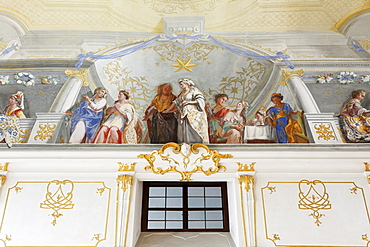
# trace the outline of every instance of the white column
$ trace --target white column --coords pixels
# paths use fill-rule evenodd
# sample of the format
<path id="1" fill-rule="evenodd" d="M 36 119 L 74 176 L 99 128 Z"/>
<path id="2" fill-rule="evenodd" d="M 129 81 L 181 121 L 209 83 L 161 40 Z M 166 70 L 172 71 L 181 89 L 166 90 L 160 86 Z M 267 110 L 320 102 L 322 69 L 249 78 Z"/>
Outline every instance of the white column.
<path id="1" fill-rule="evenodd" d="M 299 101 L 303 111 L 306 113 L 320 113 L 320 110 L 313 97 L 311 93 L 301 78 L 297 76 L 291 76 L 288 81 L 291 88 L 296 95 L 296 96 Z"/>
<path id="2" fill-rule="evenodd" d="M 82 80 L 77 77 L 73 76 L 68 78 L 68 79 L 65 83 L 55 99 L 49 111 L 50 112 L 65 112 L 75 103 L 82 85 Z"/>
<path id="3" fill-rule="evenodd" d="M 49 111 L 50 112 L 57 112 L 59 113 L 67 111 L 76 101 L 82 86 L 88 86 L 90 85 L 87 79 L 87 74 L 88 70 L 65 70 L 65 74 L 69 76 L 68 80 L 65 83 L 55 99 Z"/>

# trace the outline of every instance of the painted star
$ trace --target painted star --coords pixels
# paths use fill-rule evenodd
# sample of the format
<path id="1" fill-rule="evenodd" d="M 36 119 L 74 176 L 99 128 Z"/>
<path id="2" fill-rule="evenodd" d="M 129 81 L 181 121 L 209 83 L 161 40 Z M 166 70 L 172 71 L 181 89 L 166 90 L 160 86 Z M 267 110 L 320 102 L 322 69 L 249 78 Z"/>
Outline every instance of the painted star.
<path id="1" fill-rule="evenodd" d="M 178 72 L 184 69 L 185 70 L 190 71 L 188 72 L 192 72 L 194 71 L 189 68 L 197 65 L 195 64 L 189 64 L 191 60 L 190 58 L 185 62 L 182 61 L 178 58 L 175 60 L 179 63 L 177 64 L 172 64 L 173 67 L 177 67 L 178 69 L 174 72 Z"/>

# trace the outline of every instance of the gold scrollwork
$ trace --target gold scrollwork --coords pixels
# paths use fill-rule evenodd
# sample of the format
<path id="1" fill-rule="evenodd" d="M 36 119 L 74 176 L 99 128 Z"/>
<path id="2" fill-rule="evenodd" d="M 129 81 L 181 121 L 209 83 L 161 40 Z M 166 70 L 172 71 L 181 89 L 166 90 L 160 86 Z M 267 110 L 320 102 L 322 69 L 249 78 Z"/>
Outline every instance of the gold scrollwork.
<path id="1" fill-rule="evenodd" d="M 2 184 L 3 185 L 4 184 L 6 180 L 6 176 L 4 175 L 0 175 L 0 189 Z"/>
<path id="2" fill-rule="evenodd" d="M 24 139 L 23 140 L 19 142 L 26 143 L 30 135 L 31 131 L 31 129 L 29 128 L 27 129 L 20 129 L 20 138 Z"/>
<path id="3" fill-rule="evenodd" d="M 279 235 L 277 234 L 273 234 L 273 240 L 276 241 L 281 240 Z"/>
<path id="4" fill-rule="evenodd" d="M 298 185 L 299 193 L 298 195 L 299 199 L 298 208 L 304 210 L 311 210 L 314 212 L 308 215 L 311 216 L 315 219 L 315 224 L 318 226 L 323 223 L 319 219 L 326 215 L 319 213 L 319 210 L 327 210 L 331 209 L 331 205 L 329 200 L 329 196 L 326 191 L 326 187 L 324 183 L 318 180 L 311 181 L 305 180 L 301 180 Z"/>
<path id="5" fill-rule="evenodd" d="M 296 70 L 290 71 L 286 70 L 282 70 L 282 78 L 279 84 L 279 85 L 283 86 L 287 86 L 287 80 L 294 76 L 300 77 L 304 75 L 304 70 L 302 69 L 298 70 Z"/>
<path id="6" fill-rule="evenodd" d="M 14 187 L 14 188 L 16 192 L 16 194 L 17 194 L 23 190 L 23 187 L 19 187 L 18 186 Z"/>
<path id="7" fill-rule="evenodd" d="M 3 164 L 0 163 L 0 171 L 7 171 L 8 167 L 8 166 L 10 163 L 11 162 L 7 162 Z"/>
<path id="8" fill-rule="evenodd" d="M 101 188 L 97 188 L 97 192 L 95 193 L 99 193 L 101 196 L 105 191 L 105 187 Z"/>
<path id="9" fill-rule="evenodd" d="M 82 70 L 71 70 L 67 69 L 66 71 L 65 69 L 65 74 L 69 77 L 75 76 L 82 80 L 83 84 L 81 85 L 85 86 L 89 86 L 90 84 L 88 80 L 88 75 L 87 77 L 88 71 L 88 69 Z"/>
<path id="10" fill-rule="evenodd" d="M 249 192 L 252 187 L 253 189 L 254 183 L 254 178 L 253 176 L 245 175 L 240 175 L 238 179 L 240 185 L 241 183 L 241 186 L 244 182 L 244 189 L 247 191 L 245 192 Z"/>
<path id="11" fill-rule="evenodd" d="M 96 240 L 99 241 L 100 239 L 100 235 L 102 234 L 98 233 L 100 234 L 94 234 L 93 238 L 92 236 L 92 241 Z"/>
<path id="12" fill-rule="evenodd" d="M 44 125 L 42 124 L 39 125 L 39 130 L 35 133 L 39 133 L 34 137 L 34 141 L 35 140 L 39 139 L 43 141 L 47 139 L 51 140 L 52 139 L 52 135 L 49 134 L 53 133 L 55 128 L 56 128 L 56 124 L 50 124 L 48 123 Z"/>
<path id="13" fill-rule="evenodd" d="M 331 131 L 331 125 L 329 124 L 326 125 L 322 123 L 320 124 L 315 124 L 314 127 L 317 131 L 315 132 L 319 134 L 317 138 L 319 139 L 323 138 L 324 140 L 329 141 L 331 139 L 337 140 L 336 139 L 336 137 L 332 134 L 335 132 Z"/>
<path id="14" fill-rule="evenodd" d="M 362 240 L 367 241 L 367 245 L 365 246 L 369 246 L 370 242 L 370 240 L 367 234 L 363 234 L 362 236 Z"/>
<path id="15" fill-rule="evenodd" d="M 133 171 L 135 170 L 135 166 L 137 163 L 135 162 L 131 164 L 123 164 L 122 162 L 118 162 L 119 166 L 118 171 Z"/>
<path id="16" fill-rule="evenodd" d="M 276 193 L 276 187 L 275 187 L 270 186 L 266 188 L 270 191 L 270 194 L 274 193 L 275 191 Z"/>
<path id="17" fill-rule="evenodd" d="M 365 167 L 365 171 L 370 171 L 370 164 L 368 162 L 364 162 Z"/>
<path id="18" fill-rule="evenodd" d="M 54 180 L 47 184 L 47 192 L 45 196 L 46 199 L 40 204 L 40 208 L 45 209 L 51 209 L 54 211 L 51 215 L 54 219 L 51 224 L 54 226 L 57 224 L 56 219 L 64 215 L 60 213 L 59 214 L 59 210 L 66 209 L 73 209 L 74 205 L 72 201 L 74 186 L 73 182 L 69 180 L 60 181 L 58 180 Z M 63 191 L 67 188 L 67 192 Z"/>
<path id="19" fill-rule="evenodd" d="M 117 177 L 116 181 L 117 183 L 124 192 L 126 192 L 129 187 L 133 185 L 133 176 L 129 175 L 121 175 Z"/>
<path id="20" fill-rule="evenodd" d="M 250 164 L 242 164 L 239 162 L 237 162 L 238 166 L 238 171 L 254 171 L 254 165 L 257 163 L 255 162 L 254 162 Z"/>
<path id="21" fill-rule="evenodd" d="M 354 187 L 349 189 L 351 194 L 357 194 L 357 192 L 359 189 L 363 189 L 361 188 L 356 185 Z"/>
<path id="22" fill-rule="evenodd" d="M 174 171 L 181 175 L 180 181 L 191 181 L 191 175 L 196 172 L 200 171 L 207 176 L 217 173 L 222 168 L 225 172 L 227 168 L 219 164 L 219 160 L 226 158 L 232 158 L 232 155 L 228 154 L 222 155 L 217 152 L 218 151 L 210 150 L 206 145 L 198 143 L 191 145 L 184 143 L 180 145 L 176 143 L 165 143 L 160 150 L 152 152 L 153 153 L 149 155 L 145 154 L 138 155 L 138 158 L 143 158 L 148 161 L 149 165 L 144 168 L 146 170 L 150 169 L 154 174 L 166 174 L 167 172 Z M 157 155 L 162 161 L 166 161 L 169 163 L 173 162 L 176 165 L 170 166 L 164 169 L 160 167 L 156 167 L 155 163 Z M 204 170 L 202 165 L 197 165 L 205 161 L 211 161 L 214 163 Z M 165 151 L 168 148 L 172 148 L 172 154 Z M 206 151 L 201 153 L 199 149 Z M 177 157 L 180 153 L 181 157 Z M 182 156 L 182 162 L 180 160 Z"/>

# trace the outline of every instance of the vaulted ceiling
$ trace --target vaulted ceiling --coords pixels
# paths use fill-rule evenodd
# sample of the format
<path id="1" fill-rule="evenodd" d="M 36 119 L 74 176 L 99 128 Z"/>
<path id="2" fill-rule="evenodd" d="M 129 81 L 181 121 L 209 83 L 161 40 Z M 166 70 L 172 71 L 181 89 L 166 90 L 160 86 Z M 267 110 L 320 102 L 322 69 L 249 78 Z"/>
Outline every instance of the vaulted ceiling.
<path id="1" fill-rule="evenodd" d="M 357 14 L 370 9 L 370 0 L 364 0 L 239 0 L 30 0 L 24 1 L 0 0 L 0 11 L 4 13 L 17 18 L 22 21 L 28 30 L 90 30 L 140 32 L 162 32 L 162 17 L 197 16 L 204 16 L 206 21 L 206 32 L 243 32 L 266 31 L 315 30 L 338 30 L 348 20 Z"/>

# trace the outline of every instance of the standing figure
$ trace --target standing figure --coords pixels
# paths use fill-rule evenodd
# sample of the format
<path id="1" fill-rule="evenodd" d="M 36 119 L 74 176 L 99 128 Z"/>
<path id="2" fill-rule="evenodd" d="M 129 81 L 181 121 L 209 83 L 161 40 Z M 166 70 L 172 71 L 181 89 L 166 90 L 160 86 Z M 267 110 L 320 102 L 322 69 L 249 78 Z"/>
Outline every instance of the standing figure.
<path id="1" fill-rule="evenodd" d="M 239 101 L 241 102 L 238 102 L 235 109 L 227 113 L 225 117 L 223 118 L 222 123 L 222 136 L 223 138 L 227 138 L 226 143 L 229 144 L 235 144 L 242 143 L 243 134 L 243 130 L 246 122 L 246 118 L 245 120 L 246 115 L 245 113 L 247 108 L 249 104 L 248 103 L 244 101 Z"/>
<path id="2" fill-rule="evenodd" d="M 138 117 L 133 106 L 129 102 L 130 95 L 128 91 L 122 90 L 118 92 L 118 99 L 115 103 L 113 107 L 108 108 L 102 124 L 97 133 L 92 143 L 105 143 L 118 144 L 127 143 L 136 144 L 141 136 L 137 134 L 141 128 L 139 120 L 138 122 Z"/>
<path id="3" fill-rule="evenodd" d="M 107 90 L 103 87 L 99 87 L 94 90 L 94 95 L 90 98 L 84 95 L 82 97 L 87 101 L 82 103 L 79 107 L 72 112 L 67 112 L 72 116 L 71 125 L 71 134 L 70 138 L 69 143 L 91 143 L 92 139 L 93 139 L 96 132 L 100 125 L 102 119 L 103 113 L 107 103 L 106 98 L 107 94 Z"/>
<path id="4" fill-rule="evenodd" d="M 181 92 L 173 102 L 170 108 L 164 111 L 164 113 L 168 113 L 172 111 L 176 108 L 179 110 L 178 131 L 178 141 L 182 143 L 182 142 L 191 143 L 209 143 L 207 118 L 205 110 L 205 99 L 202 93 L 199 89 L 195 87 L 193 81 L 185 78 L 178 81 L 182 90 Z"/>
<path id="5" fill-rule="evenodd" d="M 143 121 L 147 121 L 148 129 L 149 129 L 150 143 L 162 143 L 173 142 L 177 143 L 177 120 L 175 114 L 176 108 L 169 112 L 165 113 L 163 112 L 169 108 L 176 97 L 172 92 L 172 87 L 168 83 L 158 86 L 157 94 L 151 103 L 146 110 L 144 115 Z"/>
<path id="6" fill-rule="evenodd" d="M 275 93 L 271 95 L 271 100 L 275 105 L 267 110 L 267 121 L 270 125 L 276 129 L 277 139 L 278 143 L 296 143 L 301 142 L 307 143 L 308 139 L 305 135 L 303 129 L 301 125 L 297 120 L 293 119 L 294 116 L 298 114 L 302 114 L 302 110 L 294 111 L 288 103 L 282 103 L 283 97 L 280 93 Z"/>
<path id="7" fill-rule="evenodd" d="M 9 99 L 9 105 L 5 108 L 4 113 L 4 115 L 9 116 L 11 116 L 19 118 L 26 118 L 26 117 L 23 112 L 24 106 L 24 97 L 23 92 L 19 91 L 17 93 L 10 96 Z"/>
<path id="8" fill-rule="evenodd" d="M 370 119 L 364 115 L 370 113 L 370 111 L 361 106 L 361 102 L 364 98 L 367 93 L 363 90 L 357 90 L 352 92 L 352 98 L 346 102 L 340 113 L 340 120 L 341 126 L 347 140 L 351 142 L 356 142 L 363 141 L 367 142 L 370 141 Z"/>
<path id="9" fill-rule="evenodd" d="M 214 108 L 210 109 L 210 105 L 206 103 L 206 107 L 208 118 L 207 116 L 209 127 L 209 131 L 210 143 L 217 143 L 217 139 L 220 138 L 219 134 L 219 129 L 221 128 L 221 124 L 222 120 L 229 111 L 230 113 L 230 109 L 229 109 L 223 105 L 227 102 L 228 98 L 229 97 L 225 94 L 219 94 L 215 95 L 215 101 L 216 105 Z"/>

